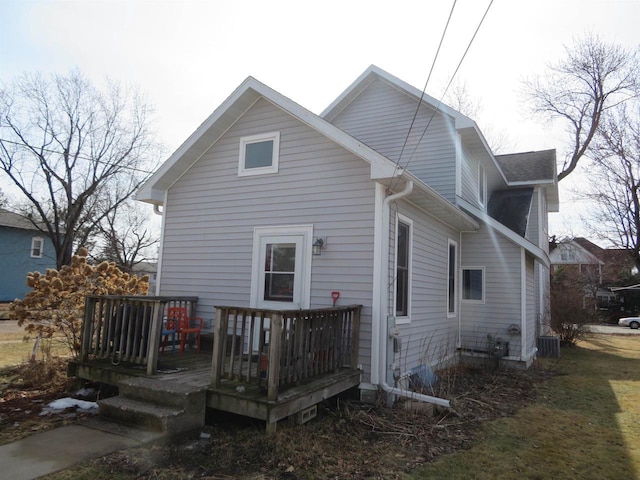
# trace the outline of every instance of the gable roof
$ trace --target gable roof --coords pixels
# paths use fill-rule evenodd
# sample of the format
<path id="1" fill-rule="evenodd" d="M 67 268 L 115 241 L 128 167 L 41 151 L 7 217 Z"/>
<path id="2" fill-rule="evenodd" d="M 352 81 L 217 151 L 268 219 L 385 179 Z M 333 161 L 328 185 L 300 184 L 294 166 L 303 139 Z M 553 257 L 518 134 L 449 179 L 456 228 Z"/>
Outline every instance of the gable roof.
<path id="1" fill-rule="evenodd" d="M 22 215 L 15 213 L 5 209 L 0 208 L 0 226 L 2 226 L 26 230 L 40 231 L 34 224 L 30 219 Z"/>
<path id="2" fill-rule="evenodd" d="M 138 200 L 159 205 L 164 202 L 164 192 L 192 165 L 260 98 L 264 98 L 270 102 L 331 139 L 353 153 L 369 162 L 375 175 L 386 176 L 399 176 L 403 169 L 396 169 L 394 163 L 334 126 L 253 78 L 249 76 L 195 131 L 158 169 L 136 194 Z"/>
<path id="3" fill-rule="evenodd" d="M 196 130 L 158 169 L 142 186 L 135 195 L 137 200 L 157 205 L 163 205 L 166 191 L 223 135 L 258 99 L 263 98 L 370 164 L 370 178 L 388 184 L 390 179 L 401 177 L 408 181 L 413 181 L 416 188 L 412 194 L 414 201 L 437 217 L 446 218 L 454 226 L 461 229 L 477 229 L 478 225 L 476 221 L 456 206 L 452 204 L 432 188 L 399 167 L 395 163 L 335 126 L 252 77 L 248 77 Z"/>
<path id="4" fill-rule="evenodd" d="M 320 115 L 331 122 L 375 80 L 379 79 L 398 90 L 430 107 L 437 110 L 453 119 L 456 130 L 467 147 L 484 163 L 493 164 L 505 182 L 509 186 L 546 186 L 547 203 L 550 211 L 559 211 L 559 200 L 557 183 L 555 150 L 550 150 L 494 156 L 487 142 L 475 121 L 407 83 L 372 64 L 333 102 Z"/>
<path id="5" fill-rule="evenodd" d="M 417 103 L 421 98 L 423 104 L 448 116 L 454 121 L 455 128 L 467 146 L 484 162 L 493 163 L 506 181 L 503 173 L 493 156 L 487 142 L 475 121 L 415 87 L 372 64 L 333 102 L 322 112 L 320 116 L 332 122 L 337 116 L 375 80 L 379 79 L 396 89 L 413 98 Z"/>

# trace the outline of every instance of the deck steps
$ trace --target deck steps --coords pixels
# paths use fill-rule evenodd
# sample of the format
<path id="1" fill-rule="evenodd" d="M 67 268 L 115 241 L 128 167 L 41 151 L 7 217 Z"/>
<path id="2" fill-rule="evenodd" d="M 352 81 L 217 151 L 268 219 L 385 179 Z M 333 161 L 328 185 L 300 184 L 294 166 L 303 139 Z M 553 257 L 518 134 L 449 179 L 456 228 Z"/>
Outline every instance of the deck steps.
<path id="1" fill-rule="evenodd" d="M 202 428 L 205 420 L 206 389 L 143 377 L 122 380 L 118 385 L 120 394 L 117 396 L 98 401 L 100 417 L 128 426 L 133 426 L 151 431 L 162 432 L 170 437 L 177 436 Z"/>

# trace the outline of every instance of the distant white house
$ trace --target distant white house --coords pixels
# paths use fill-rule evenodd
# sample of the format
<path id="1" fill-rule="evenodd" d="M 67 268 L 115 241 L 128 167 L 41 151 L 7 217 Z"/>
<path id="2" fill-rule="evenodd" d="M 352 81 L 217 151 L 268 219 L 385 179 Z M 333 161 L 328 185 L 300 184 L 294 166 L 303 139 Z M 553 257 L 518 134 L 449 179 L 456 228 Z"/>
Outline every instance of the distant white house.
<path id="1" fill-rule="evenodd" d="M 332 292 L 339 292 L 338 305 L 362 304 L 359 357 L 362 392 L 397 383 L 425 366 L 432 368 L 461 356 L 504 356 L 504 361 L 528 367 L 536 355 L 536 339 L 543 331 L 549 290 L 548 212 L 559 210 L 555 150 L 494 156 L 474 121 L 425 94 L 381 69 L 372 65 L 319 116 L 249 76 L 158 170 L 136 195 L 139 200 L 163 207 L 163 217 L 157 285 L 158 295 L 198 295 L 197 314 L 211 321 L 216 304 L 285 309 L 314 308 L 333 305 Z"/>

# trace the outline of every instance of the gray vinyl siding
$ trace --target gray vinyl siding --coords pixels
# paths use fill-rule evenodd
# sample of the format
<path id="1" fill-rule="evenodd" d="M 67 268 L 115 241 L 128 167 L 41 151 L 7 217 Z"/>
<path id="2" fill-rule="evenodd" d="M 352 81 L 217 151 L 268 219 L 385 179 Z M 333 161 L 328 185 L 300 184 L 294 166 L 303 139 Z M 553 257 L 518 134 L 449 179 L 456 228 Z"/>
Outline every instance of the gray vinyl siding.
<path id="1" fill-rule="evenodd" d="M 540 245 L 540 226 L 539 203 L 539 197 L 540 193 L 539 189 L 535 189 L 532 199 L 528 222 L 525 237 L 530 241 L 536 245 Z"/>
<path id="2" fill-rule="evenodd" d="M 525 355 L 525 360 L 533 353 L 533 349 L 536 345 L 536 331 L 537 311 L 539 308 L 536 304 L 538 303 L 536 294 L 535 271 L 535 265 L 533 257 L 530 255 L 526 255 L 526 293 L 527 297 L 526 302 L 526 328 L 527 332 L 526 336 Z"/>
<path id="3" fill-rule="evenodd" d="M 363 92 L 331 121 L 335 125 L 396 163 L 402 153 L 400 164 L 404 167 L 408 164 L 408 170 L 449 200 L 455 202 L 455 140 L 457 136 L 452 119 L 425 106 L 421 107 L 403 152 L 403 146 L 417 106 L 417 100 L 401 92 L 380 79 L 376 79 Z M 428 124 L 428 129 L 416 150 L 416 144 Z"/>
<path id="4" fill-rule="evenodd" d="M 462 144 L 461 185 L 461 197 L 475 206 L 479 206 L 478 198 L 479 184 L 478 164 L 477 160 L 473 159 L 472 154 L 464 143 Z"/>
<path id="5" fill-rule="evenodd" d="M 461 301 L 460 305 L 461 327 L 461 348 L 474 351 L 486 351 L 488 347 L 487 335 L 501 338 L 505 341 L 509 341 L 510 356 L 520 356 L 521 348 L 521 336 L 510 336 L 508 329 L 513 324 L 521 326 L 522 306 L 521 248 L 496 233 L 492 233 L 484 225 L 477 233 L 463 233 L 460 249 L 461 268 L 470 267 L 485 267 L 485 303 Z"/>
<path id="6" fill-rule="evenodd" d="M 412 205 L 404 202 L 397 206 L 399 213 L 412 220 L 411 285 L 410 323 L 398 325 L 401 341 L 401 351 L 396 354 L 395 362 L 403 376 L 418 365 L 426 364 L 436 368 L 446 361 L 451 361 L 454 355 L 457 342 L 458 319 L 447 317 L 448 267 L 448 239 L 458 241 L 459 233 L 428 216 Z M 391 298 L 390 305 L 394 308 L 393 298 L 394 278 L 395 273 L 393 262 L 389 281 Z M 395 233 L 390 243 L 392 263 L 395 253 Z M 395 228 L 395 215 L 392 215 L 391 222 Z"/>
<path id="7" fill-rule="evenodd" d="M 314 225 L 314 235 L 327 236 L 327 246 L 320 256 L 312 256 L 311 308 L 331 306 L 331 291 L 341 291 L 339 305 L 363 304 L 360 335 L 360 359 L 368 377 L 370 357 L 374 222 L 374 183 L 370 180 L 368 164 L 262 98 L 254 105 L 169 189 L 166 207 L 160 295 L 197 295 L 199 299 L 197 313 L 205 318 L 210 328 L 216 305 L 250 306 L 253 236 L 255 226 Z M 238 178 L 239 144 L 241 136 L 280 131 L 279 173 Z"/>

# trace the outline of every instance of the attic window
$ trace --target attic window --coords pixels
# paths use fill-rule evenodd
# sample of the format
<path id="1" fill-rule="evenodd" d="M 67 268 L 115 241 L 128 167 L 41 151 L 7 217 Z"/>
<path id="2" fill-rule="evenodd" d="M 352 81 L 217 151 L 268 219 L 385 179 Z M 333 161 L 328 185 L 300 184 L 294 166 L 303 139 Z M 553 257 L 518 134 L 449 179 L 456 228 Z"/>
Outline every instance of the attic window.
<path id="1" fill-rule="evenodd" d="M 247 176 L 274 173 L 278 173 L 279 155 L 279 144 L 280 136 L 279 132 L 268 133 L 244 137 L 240 138 L 240 152 L 238 176 Z"/>

